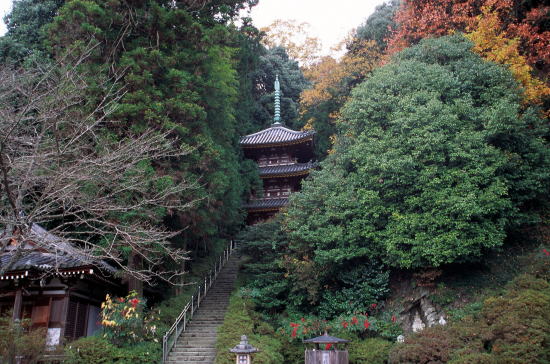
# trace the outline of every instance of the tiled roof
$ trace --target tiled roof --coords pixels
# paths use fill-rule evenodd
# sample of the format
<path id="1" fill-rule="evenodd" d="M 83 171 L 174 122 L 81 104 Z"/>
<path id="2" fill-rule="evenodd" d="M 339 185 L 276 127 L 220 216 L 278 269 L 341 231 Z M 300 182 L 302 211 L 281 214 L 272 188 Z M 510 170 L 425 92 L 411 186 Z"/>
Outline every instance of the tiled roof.
<path id="1" fill-rule="evenodd" d="M 302 140 L 309 139 L 316 133 L 313 131 L 296 131 L 283 127 L 280 123 L 276 123 L 271 127 L 253 134 L 247 135 L 241 138 L 240 143 L 242 147 L 250 147 L 260 145 L 267 145 L 283 143 L 294 143 Z"/>
<path id="2" fill-rule="evenodd" d="M 33 251 L 34 252 L 23 252 L 24 255 L 11 265 L 9 271 L 33 270 L 44 271 L 70 269 L 79 267 L 90 266 L 93 264 L 84 261 L 75 257 L 68 256 L 67 254 L 58 254 Z M 0 256 L 0 266 L 4 266 L 7 265 L 13 254 L 11 253 L 6 253 L 1 255 Z M 104 268 L 109 267 L 112 272 L 116 271 L 112 267 L 105 265 Z"/>
<path id="3" fill-rule="evenodd" d="M 259 170 L 260 176 L 270 176 L 279 175 L 292 174 L 302 172 L 314 168 L 316 164 L 311 162 L 306 163 L 297 163 L 289 165 L 272 166 L 260 167 Z"/>
<path id="4" fill-rule="evenodd" d="M 252 200 L 244 206 L 248 210 L 273 210 L 278 209 L 288 204 L 288 198 L 278 198 L 276 199 L 260 199 Z"/>
<path id="5" fill-rule="evenodd" d="M 32 224 L 30 237 L 35 241 L 40 242 L 40 244 L 31 244 L 35 247 L 27 248 L 20 252 L 21 256 L 11 263 L 7 272 L 34 270 L 43 272 L 72 269 L 74 268 L 95 266 L 106 272 L 115 273 L 117 270 L 109 264 L 83 251 L 76 249 L 67 241 L 59 237 L 52 234 L 37 224 Z M 9 251 L 0 255 L 0 268 L 8 265 L 15 253 Z"/>

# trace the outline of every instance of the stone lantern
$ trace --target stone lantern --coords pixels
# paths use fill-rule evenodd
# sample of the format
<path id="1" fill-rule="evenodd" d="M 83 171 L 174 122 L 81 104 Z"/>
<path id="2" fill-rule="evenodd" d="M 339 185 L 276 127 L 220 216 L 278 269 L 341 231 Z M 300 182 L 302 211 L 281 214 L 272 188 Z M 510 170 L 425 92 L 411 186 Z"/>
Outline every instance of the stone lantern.
<path id="1" fill-rule="evenodd" d="M 314 344 L 314 348 L 306 349 L 305 354 L 305 364 L 349 364 L 349 358 L 348 351 L 344 348 L 339 347 L 340 345 L 350 342 L 347 340 L 331 336 L 329 336 L 326 331 L 323 335 L 315 338 L 304 340 L 304 343 L 309 344 Z"/>
<path id="2" fill-rule="evenodd" d="M 229 351 L 236 354 L 236 364 L 251 364 L 251 354 L 260 351 L 248 343 L 247 335 L 242 335 L 240 343 Z"/>

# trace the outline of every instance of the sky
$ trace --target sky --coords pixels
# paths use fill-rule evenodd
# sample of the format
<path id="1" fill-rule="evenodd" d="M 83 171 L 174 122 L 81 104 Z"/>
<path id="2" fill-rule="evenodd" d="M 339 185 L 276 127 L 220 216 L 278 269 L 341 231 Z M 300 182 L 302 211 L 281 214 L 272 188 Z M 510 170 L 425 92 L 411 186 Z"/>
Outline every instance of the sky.
<path id="1" fill-rule="evenodd" d="M 2 35 L 6 32 L 6 28 L 3 19 L 6 14 L 10 12 L 12 3 L 12 0 L 0 0 L 0 35 Z"/>
<path id="2" fill-rule="evenodd" d="M 256 26 L 260 28 L 269 25 L 276 19 L 293 20 L 310 23 L 311 27 L 310 35 L 319 38 L 323 44 L 323 53 L 328 54 L 331 47 L 339 43 L 353 29 L 361 25 L 374 10 L 377 5 L 382 4 L 385 0 L 268 0 L 260 0 L 258 5 L 252 9 L 251 16 Z M 2 19 L 11 9 L 12 0 L 0 0 L 0 15 Z M 0 20 L 0 35 L 5 34 L 5 24 Z"/>
<path id="3" fill-rule="evenodd" d="M 383 0 L 273 0 L 260 0 L 258 5 L 252 9 L 251 16 L 256 27 L 260 28 L 269 25 L 275 20 L 279 19 L 288 20 L 295 20 L 299 22 L 308 22 L 311 26 L 310 36 L 314 36 L 319 38 L 323 44 L 323 54 L 329 54 L 330 48 L 341 42 L 352 29 L 356 28 L 360 25 L 373 13 L 376 6 L 385 2 Z"/>

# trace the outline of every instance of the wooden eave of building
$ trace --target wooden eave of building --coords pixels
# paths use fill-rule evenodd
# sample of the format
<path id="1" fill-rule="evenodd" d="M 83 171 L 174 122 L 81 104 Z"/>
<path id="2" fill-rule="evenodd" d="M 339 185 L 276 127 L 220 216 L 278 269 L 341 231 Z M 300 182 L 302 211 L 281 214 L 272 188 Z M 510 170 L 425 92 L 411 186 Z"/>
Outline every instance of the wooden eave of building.
<path id="1" fill-rule="evenodd" d="M 249 212 L 266 212 L 277 211 L 288 204 L 288 198 L 276 198 L 258 199 L 252 200 L 243 207 Z"/>
<path id="2" fill-rule="evenodd" d="M 278 122 L 271 127 L 252 134 L 247 135 L 241 138 L 240 143 L 241 147 L 247 149 L 254 149 L 279 146 L 286 146 L 304 143 L 312 140 L 315 133 L 314 131 L 295 131 L 287 128 Z"/>
<path id="3" fill-rule="evenodd" d="M 281 165 L 267 166 L 259 167 L 259 171 L 260 177 L 265 179 L 270 178 L 284 178 L 291 177 L 308 175 L 311 169 L 315 168 L 318 164 L 311 162 L 306 163 L 297 163 L 285 165 Z"/>

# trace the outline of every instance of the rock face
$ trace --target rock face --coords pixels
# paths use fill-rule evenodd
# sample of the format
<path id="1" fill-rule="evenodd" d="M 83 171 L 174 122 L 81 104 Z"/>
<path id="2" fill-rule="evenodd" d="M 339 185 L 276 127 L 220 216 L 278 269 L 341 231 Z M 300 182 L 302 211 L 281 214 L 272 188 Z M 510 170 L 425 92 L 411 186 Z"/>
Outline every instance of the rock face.
<path id="1" fill-rule="evenodd" d="M 417 332 L 422 330 L 427 327 L 431 327 L 438 324 L 446 324 L 445 314 L 433 304 L 429 298 L 429 290 L 422 288 L 413 289 L 404 310 L 400 314 L 400 321 L 405 332 Z"/>

